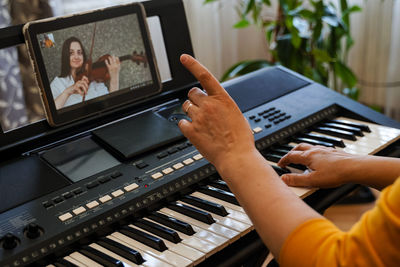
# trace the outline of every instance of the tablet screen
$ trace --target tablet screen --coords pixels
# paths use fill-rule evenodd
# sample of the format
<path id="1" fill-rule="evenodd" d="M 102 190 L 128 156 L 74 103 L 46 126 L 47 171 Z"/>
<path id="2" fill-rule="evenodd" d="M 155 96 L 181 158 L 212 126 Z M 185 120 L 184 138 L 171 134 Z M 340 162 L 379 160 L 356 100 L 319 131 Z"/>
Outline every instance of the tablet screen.
<path id="1" fill-rule="evenodd" d="M 62 124 L 95 114 L 120 105 L 132 102 L 160 91 L 160 83 L 144 16 L 137 4 L 110 9 L 30 24 L 28 31 L 43 88 L 48 116 L 54 125 Z"/>

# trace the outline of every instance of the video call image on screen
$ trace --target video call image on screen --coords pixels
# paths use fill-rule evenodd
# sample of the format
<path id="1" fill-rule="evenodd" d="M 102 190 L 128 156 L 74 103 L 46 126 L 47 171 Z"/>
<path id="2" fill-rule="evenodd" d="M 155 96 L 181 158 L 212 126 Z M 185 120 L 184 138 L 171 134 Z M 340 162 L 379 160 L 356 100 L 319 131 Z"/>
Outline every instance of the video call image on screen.
<path id="1" fill-rule="evenodd" d="M 124 16 L 100 21 L 41 34 L 37 36 L 51 90 L 57 110 L 123 90 L 134 90 L 153 83 L 152 78 L 137 16 L 136 13 Z"/>

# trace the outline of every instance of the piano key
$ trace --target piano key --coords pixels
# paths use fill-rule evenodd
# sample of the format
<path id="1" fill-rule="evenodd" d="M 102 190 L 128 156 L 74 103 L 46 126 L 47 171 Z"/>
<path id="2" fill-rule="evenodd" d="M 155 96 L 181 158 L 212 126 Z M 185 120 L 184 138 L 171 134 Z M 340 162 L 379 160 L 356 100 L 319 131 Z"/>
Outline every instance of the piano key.
<path id="1" fill-rule="evenodd" d="M 124 265 L 122 262 L 116 259 L 93 248 L 89 246 L 84 246 L 83 248 L 79 250 L 80 253 L 104 266 L 111 267 L 123 267 Z"/>
<path id="2" fill-rule="evenodd" d="M 167 248 L 162 240 L 157 237 L 154 236 L 143 232 L 143 231 L 126 226 L 125 226 L 120 229 L 121 233 L 130 237 L 144 244 L 157 250 L 161 252 L 167 249 Z"/>
<path id="3" fill-rule="evenodd" d="M 228 243 L 228 239 L 221 236 L 215 235 L 212 233 L 198 227 L 194 226 L 193 228 L 196 229 L 196 233 L 194 235 L 190 236 L 185 234 L 181 232 L 178 233 L 184 244 L 195 249 L 200 251 L 204 253 L 208 253 L 211 251 L 215 250 L 216 248 Z M 147 218 L 148 219 L 151 221 L 151 219 Z M 157 223 L 159 222 L 154 222 Z"/>
<path id="4" fill-rule="evenodd" d="M 181 240 L 177 232 L 175 231 L 153 223 L 143 219 L 139 219 L 133 222 L 133 224 L 137 226 L 139 228 L 158 236 L 170 241 L 174 243 L 179 243 Z"/>
<path id="5" fill-rule="evenodd" d="M 329 123 L 323 123 L 322 126 L 327 127 L 333 128 L 346 131 L 352 132 L 354 135 L 359 136 L 364 136 L 364 135 L 361 129 L 358 128 L 345 125 L 336 123 L 331 123 L 327 122 Z"/>
<path id="6" fill-rule="evenodd" d="M 152 267 L 156 267 L 173 266 L 164 261 L 159 259 L 151 254 L 148 253 L 138 248 L 134 247 L 128 243 L 123 240 L 119 239 L 112 235 L 110 235 L 106 237 L 116 242 L 118 242 L 130 248 L 139 252 L 142 256 L 145 261 L 141 264 L 141 266 Z M 121 236 L 125 236 L 123 235 L 121 234 Z"/>
<path id="7" fill-rule="evenodd" d="M 367 132 L 371 132 L 370 128 L 367 125 L 359 123 L 348 121 L 350 120 L 340 119 L 333 119 L 335 120 L 330 120 L 331 122 L 348 126 L 353 127 L 355 127 L 361 129 L 363 131 Z"/>
<path id="8" fill-rule="evenodd" d="M 337 120 L 348 121 L 352 123 L 356 123 L 365 125 L 369 127 L 371 131 L 371 135 L 372 134 L 379 137 L 385 136 L 390 138 L 394 138 L 398 137 L 400 133 L 400 129 L 393 128 L 380 125 L 373 123 L 355 120 L 350 118 L 340 117 L 337 118 Z"/>
<path id="9" fill-rule="evenodd" d="M 178 219 L 183 220 L 193 225 L 213 233 L 224 237 L 229 239 L 230 241 L 234 241 L 238 239 L 240 237 L 240 233 L 237 231 L 228 228 L 223 226 L 216 223 L 214 223 L 210 225 L 187 216 L 167 208 L 163 208 L 159 211 L 161 212 L 177 218 Z"/>
<path id="10" fill-rule="evenodd" d="M 98 244 L 106 249 L 111 251 L 132 262 L 136 264 L 141 264 L 145 261 L 144 260 L 138 251 L 136 251 L 125 246 L 120 243 L 119 243 L 107 238 L 102 238 L 96 243 Z"/>
<path id="11" fill-rule="evenodd" d="M 161 252 L 144 244 L 125 235 L 120 232 L 115 232 L 111 234 L 111 235 L 132 247 L 138 250 L 143 251 L 165 262 L 179 267 L 182 266 L 190 266 L 192 262 L 186 258 L 183 257 L 169 250 L 164 250 L 166 251 Z M 136 230 L 138 230 L 133 227 L 136 227 L 132 225 L 132 229 Z"/>
<path id="12" fill-rule="evenodd" d="M 232 204 L 208 195 L 203 194 L 199 192 L 195 192 L 191 195 L 210 201 L 223 205 L 228 212 L 230 216 L 231 216 L 237 220 L 251 225 L 252 223 L 248 216 L 247 215 L 244 211 L 242 207 L 238 206 Z"/>
<path id="13" fill-rule="evenodd" d="M 329 142 L 335 146 L 340 147 L 345 147 L 344 141 L 338 138 L 328 136 L 319 134 L 309 133 L 305 133 L 301 135 L 307 138 L 323 141 Z"/>
<path id="14" fill-rule="evenodd" d="M 216 223 L 221 225 L 239 232 L 242 236 L 250 231 L 252 227 L 252 225 L 246 224 L 237 220 L 230 216 L 226 216 L 224 217 L 217 214 L 211 213 Z"/>
<path id="15" fill-rule="evenodd" d="M 195 233 L 191 225 L 185 222 L 176 219 L 170 216 L 157 212 L 152 212 L 148 217 L 153 220 L 160 223 L 173 229 L 181 232 L 187 235 L 192 235 Z"/>
<path id="16" fill-rule="evenodd" d="M 65 260 L 71 263 L 72 264 L 73 264 L 80 267 L 88 267 L 88 265 L 86 265 L 76 260 L 69 256 L 67 256 L 63 258 Z"/>
<path id="17" fill-rule="evenodd" d="M 93 243 L 89 245 L 89 246 L 94 249 L 109 256 L 118 260 L 122 262 L 124 266 L 141 266 L 131 261 L 130 260 L 125 258 L 121 255 L 114 252 L 102 246 L 97 243 Z M 122 247 L 123 245 L 113 240 L 112 241 L 121 245 Z M 109 240 L 111 240 L 110 238 Z M 128 249 L 130 249 L 129 247 Z"/>
<path id="18" fill-rule="evenodd" d="M 73 264 L 75 263 L 69 261 L 64 258 L 65 259 L 61 259 L 57 260 L 57 262 L 53 263 L 56 265 L 52 265 L 50 266 L 57 267 L 71 267 L 84 266 L 86 265 L 80 264 L 81 265 Z M 50 267 L 49 264 L 48 267 Z"/>
<path id="19" fill-rule="evenodd" d="M 160 237 L 167 246 L 169 251 L 171 251 L 179 255 L 192 261 L 192 264 L 196 264 L 205 259 L 205 257 L 206 253 L 204 253 L 191 247 L 184 244 L 183 242 L 179 243 L 173 243 L 168 240 L 163 238 L 164 237 Z"/>
<path id="20" fill-rule="evenodd" d="M 336 147 L 333 144 L 325 141 L 319 141 L 314 139 L 302 137 L 293 137 L 293 140 L 298 143 L 307 143 L 313 145 L 318 145 L 328 147 Z"/>
<path id="21" fill-rule="evenodd" d="M 181 203 L 173 202 L 169 204 L 168 203 L 168 208 L 175 211 L 192 218 L 205 223 L 208 224 L 213 224 L 215 221 L 211 215 L 207 212 L 202 211 L 200 210 Z"/>
<path id="22" fill-rule="evenodd" d="M 294 146 L 289 144 L 281 144 L 273 146 L 278 149 L 284 150 L 289 152 L 290 151 L 294 148 Z"/>
<path id="23" fill-rule="evenodd" d="M 209 184 L 212 186 L 228 192 L 232 192 L 231 191 L 226 183 L 226 182 L 221 179 L 215 181 L 213 181 Z"/>
<path id="24" fill-rule="evenodd" d="M 265 159 L 272 162 L 278 163 L 280 159 L 281 159 L 283 155 L 278 154 L 267 151 L 265 152 L 261 152 Z"/>
<path id="25" fill-rule="evenodd" d="M 282 156 L 286 155 L 289 151 L 285 149 L 277 148 L 270 148 L 269 151 L 273 154 L 277 155 Z"/>
<path id="26" fill-rule="evenodd" d="M 271 165 L 271 166 L 279 176 L 284 175 L 282 174 L 291 173 L 289 172 L 291 171 L 286 168 L 282 168 L 276 165 Z"/>
<path id="27" fill-rule="evenodd" d="M 197 190 L 205 194 L 210 195 L 214 197 L 218 198 L 230 203 L 237 205 L 239 205 L 239 204 L 235 197 L 232 193 L 219 189 L 208 186 L 202 186 Z"/>
<path id="28" fill-rule="evenodd" d="M 227 211 L 230 212 L 227 208 L 239 211 L 243 213 L 245 213 L 244 209 L 239 205 L 230 203 L 220 199 L 203 193 L 199 191 L 196 191 L 191 194 L 190 195 L 201 198 L 207 200 L 212 201 L 216 203 L 218 203 L 224 206 Z"/>
<path id="29" fill-rule="evenodd" d="M 323 133 L 333 136 L 348 140 L 355 141 L 357 140 L 356 136 L 352 133 L 348 131 L 345 131 L 332 128 L 328 127 L 323 127 L 319 126 L 312 129 L 316 132 Z"/>
<path id="30" fill-rule="evenodd" d="M 74 252 L 69 255 L 72 259 L 73 259 L 87 266 L 94 267 L 102 267 L 102 265 L 93 260 L 78 252 Z"/>
<path id="31" fill-rule="evenodd" d="M 193 196 L 187 195 L 189 196 L 185 196 L 180 200 L 182 201 L 207 211 L 212 212 L 221 216 L 225 216 L 229 214 L 228 213 L 225 208 L 221 205 L 216 203 L 210 202 L 206 200 L 202 199 Z"/>

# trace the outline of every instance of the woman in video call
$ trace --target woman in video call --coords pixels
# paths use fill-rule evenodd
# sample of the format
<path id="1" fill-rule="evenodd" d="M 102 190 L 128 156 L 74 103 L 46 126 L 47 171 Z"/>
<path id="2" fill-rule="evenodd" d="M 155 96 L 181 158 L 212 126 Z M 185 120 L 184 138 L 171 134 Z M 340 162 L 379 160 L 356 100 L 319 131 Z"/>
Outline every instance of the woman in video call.
<path id="1" fill-rule="evenodd" d="M 51 82 L 51 88 L 57 110 L 58 109 L 75 104 L 113 92 L 119 90 L 119 80 L 120 62 L 118 57 L 112 56 L 105 60 L 106 66 L 110 75 L 109 87 L 107 88 L 103 82 L 89 81 L 88 77 L 84 76 L 80 79 L 76 80 L 77 71 L 81 69 L 86 60 L 86 56 L 84 48 L 80 40 L 75 37 L 71 37 L 63 42 L 61 61 L 61 74 Z"/>

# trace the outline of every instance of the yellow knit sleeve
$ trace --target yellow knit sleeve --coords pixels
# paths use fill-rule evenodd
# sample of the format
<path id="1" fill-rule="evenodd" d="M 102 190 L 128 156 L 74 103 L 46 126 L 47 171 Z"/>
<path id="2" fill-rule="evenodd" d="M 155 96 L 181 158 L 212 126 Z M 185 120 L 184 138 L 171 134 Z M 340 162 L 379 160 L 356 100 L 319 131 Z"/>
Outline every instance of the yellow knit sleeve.
<path id="1" fill-rule="evenodd" d="M 382 192 L 376 206 L 371 210 L 365 213 L 359 221 L 347 232 L 342 232 L 334 225 L 326 219 L 312 219 L 303 223 L 299 226 L 289 235 L 281 249 L 279 258 L 280 266 L 322 266 L 326 267 L 333 266 L 399 266 L 400 262 L 400 179 L 398 178 L 394 184 L 386 188 Z"/>

